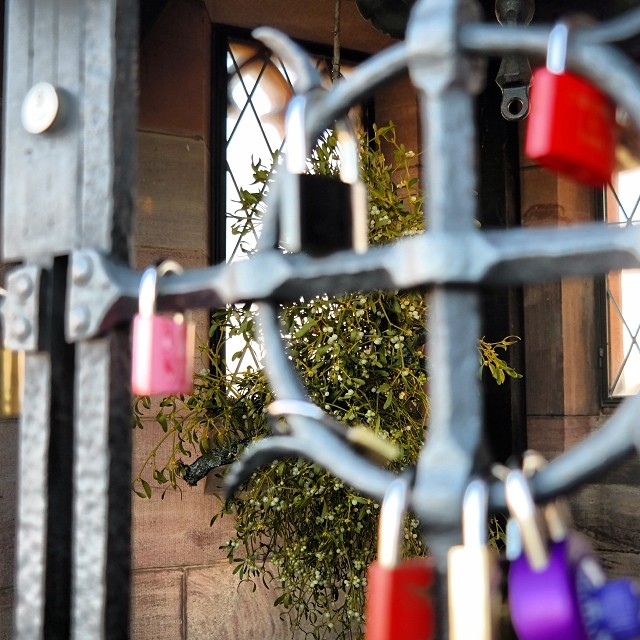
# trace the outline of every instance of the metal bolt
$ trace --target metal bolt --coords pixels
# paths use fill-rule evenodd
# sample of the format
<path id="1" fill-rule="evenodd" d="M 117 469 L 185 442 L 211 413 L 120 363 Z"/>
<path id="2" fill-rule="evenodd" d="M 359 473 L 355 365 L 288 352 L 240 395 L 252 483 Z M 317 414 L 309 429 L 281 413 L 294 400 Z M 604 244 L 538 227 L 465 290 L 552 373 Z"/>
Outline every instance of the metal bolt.
<path id="1" fill-rule="evenodd" d="M 23 273 L 15 280 L 14 287 L 17 296 L 20 301 L 25 302 L 33 292 L 34 283 L 28 274 Z"/>
<path id="2" fill-rule="evenodd" d="M 91 260 L 88 256 L 80 254 L 73 257 L 72 272 L 72 277 L 74 284 L 79 285 L 87 284 L 91 278 L 93 271 L 93 264 Z"/>
<path id="3" fill-rule="evenodd" d="M 27 318 L 23 316 L 16 316 L 10 326 L 10 332 L 12 337 L 20 342 L 24 342 L 31 334 L 32 330 L 31 324 Z"/>
<path id="4" fill-rule="evenodd" d="M 40 82 L 33 86 L 27 93 L 23 101 L 21 113 L 22 124 L 26 131 L 33 134 L 40 134 L 52 127 L 58 116 L 60 108 L 60 101 L 58 93 L 55 87 L 49 83 L 45 82 Z"/>
<path id="5" fill-rule="evenodd" d="M 90 313 L 88 307 L 85 305 L 79 305 L 70 310 L 69 325 L 72 335 L 75 336 L 83 334 L 89 329 L 90 323 Z"/>

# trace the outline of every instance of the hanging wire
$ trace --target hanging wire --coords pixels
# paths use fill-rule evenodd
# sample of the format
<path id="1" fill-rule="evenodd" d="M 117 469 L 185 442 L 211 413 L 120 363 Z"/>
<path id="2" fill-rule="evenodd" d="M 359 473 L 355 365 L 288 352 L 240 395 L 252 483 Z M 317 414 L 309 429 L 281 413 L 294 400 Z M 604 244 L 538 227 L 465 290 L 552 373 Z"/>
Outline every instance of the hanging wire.
<path id="1" fill-rule="evenodd" d="M 341 35 L 340 26 L 341 4 L 341 0 L 336 0 L 334 10 L 333 48 L 333 55 L 331 71 L 331 76 L 332 84 L 334 84 L 340 79 L 341 71 L 340 59 L 341 57 Z"/>

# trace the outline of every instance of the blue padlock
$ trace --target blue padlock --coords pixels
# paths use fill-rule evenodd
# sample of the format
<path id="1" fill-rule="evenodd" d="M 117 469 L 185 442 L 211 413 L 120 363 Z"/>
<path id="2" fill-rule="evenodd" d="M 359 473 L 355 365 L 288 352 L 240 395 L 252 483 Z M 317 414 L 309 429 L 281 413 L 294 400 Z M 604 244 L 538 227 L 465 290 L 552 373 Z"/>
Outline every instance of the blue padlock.
<path id="1" fill-rule="evenodd" d="M 579 572 L 577 583 L 578 598 L 583 620 L 589 640 L 632 640 L 640 638 L 640 586 L 636 581 L 626 578 L 606 581 L 603 585 L 594 588 L 592 580 L 581 572 Z"/>

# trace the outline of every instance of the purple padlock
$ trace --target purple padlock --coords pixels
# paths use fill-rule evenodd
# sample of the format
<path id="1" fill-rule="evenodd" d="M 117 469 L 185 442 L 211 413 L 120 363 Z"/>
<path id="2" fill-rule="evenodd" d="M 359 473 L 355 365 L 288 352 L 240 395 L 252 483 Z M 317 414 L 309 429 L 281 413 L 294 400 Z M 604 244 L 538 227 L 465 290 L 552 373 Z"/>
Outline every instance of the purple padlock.
<path id="1" fill-rule="evenodd" d="M 556 531 L 554 540 L 550 541 L 544 523 L 539 520 L 540 512 L 533 499 L 527 478 L 522 471 L 512 470 L 505 481 L 505 494 L 511 515 L 517 524 L 523 546 L 516 558 L 512 558 L 508 578 L 509 603 L 512 623 L 519 640 L 590 640 L 584 623 L 578 595 L 578 578 L 586 588 L 588 582 L 594 590 L 606 580 L 595 559 L 593 551 L 586 539 L 574 532 Z"/>
<path id="2" fill-rule="evenodd" d="M 511 562 L 508 580 L 509 602 L 513 626 L 520 640 L 589 640 L 584 622 L 577 591 L 578 576 L 587 579 L 580 570 L 581 563 L 592 560 L 593 552 L 586 540 L 577 534 L 571 532 L 565 540 L 552 543 L 549 550 L 548 565 L 541 570 L 533 569 L 524 553 Z"/>
<path id="3" fill-rule="evenodd" d="M 505 478 L 505 492 L 512 517 L 508 524 L 507 556 L 511 563 L 508 581 L 512 623 L 520 640 L 632 640 L 640 638 L 640 584 L 630 579 L 607 580 L 600 562 L 586 538 L 567 528 L 563 502 L 552 502 L 542 507 L 536 507 L 527 479 L 546 464 L 545 458 L 535 451 L 527 451 L 523 459 L 523 471 L 510 472 Z M 542 512 L 545 518 L 538 518 Z"/>

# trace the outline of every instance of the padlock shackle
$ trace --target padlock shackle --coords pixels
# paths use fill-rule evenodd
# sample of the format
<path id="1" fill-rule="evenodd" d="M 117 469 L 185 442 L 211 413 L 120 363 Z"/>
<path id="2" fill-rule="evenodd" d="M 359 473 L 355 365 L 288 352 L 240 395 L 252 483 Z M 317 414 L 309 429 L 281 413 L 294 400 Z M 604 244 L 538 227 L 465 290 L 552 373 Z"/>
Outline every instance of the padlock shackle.
<path id="1" fill-rule="evenodd" d="M 409 498 L 409 490 L 408 481 L 402 477 L 398 477 L 391 482 L 385 494 L 380 511 L 379 528 L 378 555 L 377 559 L 380 566 L 387 568 L 393 568 L 397 566 L 401 557 L 404 535 L 404 517 L 407 509 Z"/>
<path id="2" fill-rule="evenodd" d="M 547 45 L 546 67 L 549 72 L 557 75 L 565 73 L 567 64 L 569 41 L 572 32 L 577 28 L 587 26 L 593 23 L 589 16 L 585 14 L 575 14 L 570 16 L 563 18 L 554 24 L 548 36 Z"/>
<path id="3" fill-rule="evenodd" d="M 336 123 L 336 128 L 339 150 L 340 148 L 340 178 L 342 182 L 354 185 L 360 180 L 359 151 L 359 143 L 352 122 L 347 118 L 343 118 Z"/>
<path id="4" fill-rule="evenodd" d="M 546 64 L 547 69 L 554 74 L 561 74 L 565 72 L 566 66 L 570 27 L 567 21 L 561 20 L 552 27 L 548 38 Z"/>
<path id="5" fill-rule="evenodd" d="M 308 104 L 308 94 L 297 94 L 290 99 L 287 109 L 285 119 L 286 144 L 285 165 L 288 172 L 296 174 L 307 173 L 307 160 L 310 152 L 307 142 L 306 111 Z M 360 180 L 359 159 L 359 148 L 358 139 L 353 124 L 347 115 L 336 121 L 335 127 L 340 154 L 340 181 L 350 184 L 355 184 Z"/>
<path id="6" fill-rule="evenodd" d="M 556 499 L 542 506 L 542 511 L 549 536 L 552 541 L 559 542 L 567 538 L 569 531 L 566 502 L 561 499 Z M 547 465 L 547 461 L 541 453 L 531 450 L 527 450 L 523 455 L 523 463 L 522 467 L 527 478 L 531 478 L 536 473 Z"/>
<path id="7" fill-rule="evenodd" d="M 549 560 L 549 552 L 547 546 L 546 534 L 541 523 L 537 506 L 534 500 L 528 480 L 523 471 L 516 469 L 510 471 L 505 481 L 505 497 L 509 512 L 519 528 L 521 540 L 524 552 L 531 567 L 536 570 L 541 570 L 548 566 Z"/>
<path id="8" fill-rule="evenodd" d="M 306 173 L 307 165 L 308 149 L 305 124 L 305 113 L 307 105 L 307 97 L 302 94 L 292 96 L 290 100 L 286 111 L 285 122 L 286 142 L 285 165 L 288 172 L 298 174 Z"/>
<path id="9" fill-rule="evenodd" d="M 150 317 L 154 315 L 156 311 L 157 283 L 157 268 L 154 266 L 146 268 L 141 277 L 139 288 L 139 307 L 138 312 L 141 317 Z"/>
<path id="10" fill-rule="evenodd" d="M 489 484 L 485 481 L 478 478 L 473 478 L 467 487 L 463 498 L 462 515 L 462 529 L 463 545 L 466 547 L 485 547 L 488 543 L 489 488 Z"/>
<path id="11" fill-rule="evenodd" d="M 140 279 L 139 290 L 139 307 L 138 312 L 140 316 L 147 317 L 153 316 L 156 312 L 157 286 L 158 278 L 170 272 L 181 274 L 184 271 L 180 264 L 173 260 L 165 260 L 157 266 L 151 266 L 145 269 Z"/>

